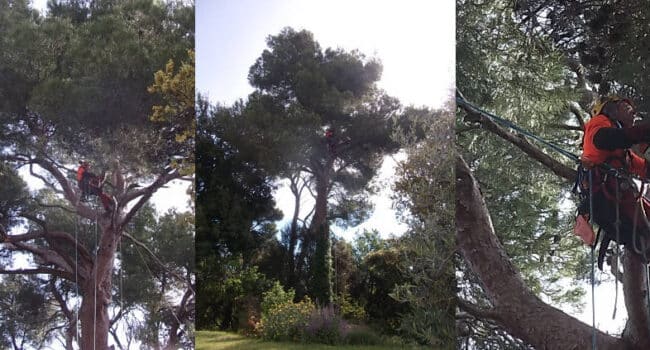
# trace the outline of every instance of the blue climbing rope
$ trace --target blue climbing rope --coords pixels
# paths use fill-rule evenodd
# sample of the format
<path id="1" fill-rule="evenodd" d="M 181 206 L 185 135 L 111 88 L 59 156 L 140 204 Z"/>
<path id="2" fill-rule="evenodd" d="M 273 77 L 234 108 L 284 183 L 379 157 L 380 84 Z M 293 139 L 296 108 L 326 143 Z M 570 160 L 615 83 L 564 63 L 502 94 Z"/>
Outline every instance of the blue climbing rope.
<path id="1" fill-rule="evenodd" d="M 461 96 L 457 95 L 456 99 L 457 105 L 489 118 L 495 122 L 505 127 L 512 129 L 545 145 L 575 162 L 578 163 L 581 159 L 576 155 L 567 151 L 556 145 L 520 127 L 512 122 L 480 108 L 467 101 Z"/>

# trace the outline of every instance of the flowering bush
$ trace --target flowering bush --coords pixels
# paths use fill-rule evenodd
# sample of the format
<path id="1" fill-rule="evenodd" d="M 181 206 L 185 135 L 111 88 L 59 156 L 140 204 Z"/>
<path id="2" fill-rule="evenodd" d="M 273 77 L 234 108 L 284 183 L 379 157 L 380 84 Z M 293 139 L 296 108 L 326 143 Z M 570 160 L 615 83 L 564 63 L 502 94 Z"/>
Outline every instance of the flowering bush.
<path id="1" fill-rule="evenodd" d="M 281 340 L 300 341 L 304 341 L 304 331 L 309 321 L 309 318 L 315 308 L 313 303 L 308 298 L 298 303 L 293 303 L 294 290 L 285 292 L 280 284 L 276 282 L 276 284 L 271 290 L 264 294 L 264 298 L 262 302 L 262 316 L 260 321 L 257 325 L 256 330 L 264 339 L 277 341 Z"/>
<path id="2" fill-rule="evenodd" d="M 261 304 L 262 314 L 267 314 L 273 309 L 280 305 L 288 303 L 292 303 L 295 296 L 295 291 L 292 289 L 285 291 L 282 285 L 276 280 L 271 289 L 263 293 L 263 298 Z"/>
<path id="3" fill-rule="evenodd" d="M 336 312 L 333 306 L 331 305 L 324 308 L 315 310 L 311 313 L 305 332 L 306 340 L 309 342 L 329 344 L 340 344 L 347 335 L 348 325 Z"/>

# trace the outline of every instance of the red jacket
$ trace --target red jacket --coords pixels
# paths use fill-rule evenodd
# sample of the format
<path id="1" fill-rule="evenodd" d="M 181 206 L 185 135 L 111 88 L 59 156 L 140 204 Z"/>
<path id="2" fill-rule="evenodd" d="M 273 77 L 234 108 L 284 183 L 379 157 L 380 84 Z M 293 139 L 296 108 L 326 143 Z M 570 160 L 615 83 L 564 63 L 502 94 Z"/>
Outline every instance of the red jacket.
<path id="1" fill-rule="evenodd" d="M 603 128 L 612 128 L 617 126 L 606 116 L 601 114 L 593 118 L 585 125 L 585 129 L 583 141 L 583 152 L 581 158 L 583 165 L 588 168 L 605 163 L 607 163 L 611 166 L 617 168 L 622 168 L 641 177 L 645 178 L 647 174 L 646 167 L 647 160 L 626 149 L 618 149 L 611 151 L 597 148 L 594 143 L 593 139 L 597 131 Z"/>
<path id="2" fill-rule="evenodd" d="M 86 165 L 82 165 L 78 168 L 77 173 L 77 179 L 78 181 L 82 181 L 84 175 L 87 170 L 88 166 Z"/>

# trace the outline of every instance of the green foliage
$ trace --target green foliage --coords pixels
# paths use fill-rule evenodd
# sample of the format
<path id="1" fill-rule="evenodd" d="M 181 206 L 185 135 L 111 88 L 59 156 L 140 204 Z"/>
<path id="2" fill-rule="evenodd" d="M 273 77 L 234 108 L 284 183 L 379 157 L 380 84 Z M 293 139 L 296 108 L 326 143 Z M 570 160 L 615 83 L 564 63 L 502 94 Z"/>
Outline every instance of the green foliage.
<path id="1" fill-rule="evenodd" d="M 383 332 L 390 334 L 396 334 L 399 324 L 400 315 L 406 312 L 410 307 L 406 304 L 398 301 L 390 296 L 396 286 L 406 283 L 407 279 L 401 267 L 400 259 L 403 259 L 397 247 L 389 247 L 389 248 L 373 252 L 367 255 L 361 266 L 361 271 L 362 281 L 358 287 L 362 290 L 353 291 L 353 295 L 358 295 L 359 299 L 364 301 L 364 306 L 368 321 Z"/>
<path id="2" fill-rule="evenodd" d="M 650 40 L 646 35 L 648 19 L 650 15 L 646 1 L 626 1 L 625 6 L 603 0 L 595 1 L 575 1 L 570 4 L 562 1 L 552 1 L 544 2 L 538 0 L 528 2 L 524 5 L 515 7 L 516 20 L 527 33 L 542 32 L 558 48 L 572 57 L 582 66 L 583 79 L 587 80 L 599 94 L 618 93 L 635 99 L 641 110 L 647 111 L 649 106 L 647 97 L 650 87 L 643 72 L 648 63 L 648 47 Z M 525 18 L 544 13 L 552 8 L 551 21 L 526 21 Z"/>
<path id="3" fill-rule="evenodd" d="M 48 334 L 47 329 L 55 326 L 58 322 L 54 322 L 56 309 L 46 304 L 48 282 L 40 280 L 32 276 L 11 275 L 0 277 L 0 318 L 5 321 L 0 322 L 0 345 L 4 348 L 13 348 L 13 344 L 22 344 L 26 346 L 37 348 L 52 339 L 54 334 Z"/>
<path id="4" fill-rule="evenodd" d="M 376 229 L 370 230 L 372 231 L 364 230 L 356 235 L 354 242 L 354 258 L 357 263 L 361 263 L 366 256 L 370 253 L 378 250 L 387 248 L 387 243 L 381 237 L 379 233 Z"/>
<path id="5" fill-rule="evenodd" d="M 398 165 L 395 188 L 398 208 L 404 212 L 410 214 L 407 218 L 409 229 L 399 240 L 399 261 L 397 265 L 404 277 L 401 282 L 390 291 L 390 296 L 408 306 L 405 312 L 400 313 L 398 329 L 402 335 L 421 344 L 431 345 L 444 349 L 454 349 L 456 344 L 456 296 L 457 290 L 455 273 L 457 266 L 455 235 L 455 201 L 453 163 L 455 165 L 455 152 L 453 152 L 453 113 L 449 110 L 440 110 L 434 118 L 419 120 L 415 129 L 420 129 L 427 137 L 421 140 L 409 134 L 404 135 L 405 140 L 410 140 L 406 148 L 408 159 Z"/>
<path id="6" fill-rule="evenodd" d="M 273 187 L 269 178 L 268 172 L 254 161 L 257 155 L 248 153 L 246 149 L 237 148 L 224 139 L 224 129 L 219 119 L 230 116 L 228 109 L 218 106 L 210 111 L 204 100 L 199 110 L 196 158 L 197 233 L 196 242 L 198 256 L 201 257 L 216 253 L 244 254 L 245 261 L 249 261 L 251 256 L 263 241 L 260 237 L 274 235 L 274 227 L 266 225 L 281 218 L 281 213 L 274 208 L 275 204 L 272 195 Z"/>
<path id="7" fill-rule="evenodd" d="M 367 316 L 363 305 L 361 305 L 360 301 L 352 298 L 350 295 L 346 294 L 337 298 L 337 303 L 340 309 L 341 316 L 345 319 L 355 322 L 362 322 L 366 320 Z"/>
<path id="8" fill-rule="evenodd" d="M 264 339 L 279 341 L 283 340 L 300 341 L 305 340 L 305 330 L 311 315 L 315 309 L 314 305 L 308 298 L 297 303 L 290 301 L 283 302 L 279 304 L 274 304 L 267 312 L 263 312 L 261 320 L 258 326 L 258 331 Z M 272 294 L 268 296 L 274 300 L 278 299 Z M 266 295 L 262 303 L 266 302 Z M 287 295 L 278 295 L 281 298 Z"/>
<path id="9" fill-rule="evenodd" d="M 51 130 L 47 134 L 50 147 L 65 148 L 59 157 L 67 159 L 80 157 L 92 159 L 108 149 L 125 164 L 135 164 L 142 172 L 150 162 L 157 164 L 168 161 L 169 154 L 158 154 L 157 128 L 149 125 L 146 116 L 156 100 L 146 92 L 155 72 L 169 59 L 180 60 L 193 45 L 194 27 L 193 6 L 183 6 L 173 2 L 162 3 L 145 0 L 104 2 L 90 1 L 51 2 L 50 6 L 52 10 L 44 17 L 25 9 L 25 1 L 11 1 L 11 7 L 4 1 L 0 25 L 4 34 L 0 43 L 4 49 L 0 56 L 0 118 L 4 127 L 20 125 L 23 120 L 38 119 Z M 14 134 L 11 140 L 25 147 L 34 146 L 22 132 Z M 37 131 L 31 126 L 32 137 Z"/>
<path id="10" fill-rule="evenodd" d="M 199 272 L 197 276 L 197 302 L 196 329 L 229 329 L 236 330 L 244 326 L 251 316 L 259 318 L 261 307 L 261 296 L 271 288 L 271 281 L 267 280 L 263 274 L 259 273 L 257 267 L 244 265 L 241 258 L 233 257 L 224 259 L 213 256 L 204 256 L 197 260 L 197 268 Z"/>
<path id="11" fill-rule="evenodd" d="M 157 71 L 154 76 L 154 83 L 146 90 L 152 94 L 156 93 L 162 97 L 164 105 L 153 105 L 150 120 L 158 124 L 163 130 L 161 137 L 174 139 L 175 143 L 169 146 L 169 152 L 172 157 L 172 167 L 180 169 L 181 173 L 185 175 L 193 174 L 195 169 L 194 160 L 196 125 L 195 96 L 194 77 L 195 78 L 194 50 L 188 50 L 187 61 L 182 62 L 176 71 L 174 60 L 170 59 L 165 66 L 164 70 Z"/>
<path id="12" fill-rule="evenodd" d="M 263 299 L 261 305 L 261 309 L 263 314 L 267 314 L 271 312 L 275 308 L 279 307 L 280 305 L 288 303 L 292 303 L 295 297 L 295 291 L 291 289 L 285 291 L 282 285 L 276 280 L 271 289 L 263 294 Z"/>
<path id="13" fill-rule="evenodd" d="M 2 183 L 2 187 L 0 187 L 0 233 L 7 231 L 14 225 L 18 223 L 17 220 L 16 215 L 18 211 L 25 207 L 28 196 L 26 184 L 22 178 L 18 175 L 16 171 L 4 163 L 0 163 L 0 183 Z"/>

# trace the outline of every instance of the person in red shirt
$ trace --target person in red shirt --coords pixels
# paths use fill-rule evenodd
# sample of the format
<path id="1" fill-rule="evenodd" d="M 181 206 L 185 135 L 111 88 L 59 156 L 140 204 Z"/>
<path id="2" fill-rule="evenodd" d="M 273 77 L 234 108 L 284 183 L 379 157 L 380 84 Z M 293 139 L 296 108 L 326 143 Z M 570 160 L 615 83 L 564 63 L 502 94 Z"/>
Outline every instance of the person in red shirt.
<path id="1" fill-rule="evenodd" d="M 604 232 L 598 262 L 601 269 L 604 256 L 610 241 L 615 241 L 631 249 L 642 257 L 645 262 L 650 261 L 650 228 L 646 223 L 645 213 L 650 213 L 650 202 L 640 195 L 637 186 L 633 181 L 631 175 L 646 179 L 650 173 L 650 162 L 636 154 L 630 148 L 636 144 L 642 144 L 650 141 L 650 124 L 635 125 L 635 108 L 630 100 L 611 95 L 600 100 L 594 107 L 591 120 L 585 124 L 581 159 L 582 167 L 592 171 L 593 219 Z M 580 212 L 584 215 L 589 213 L 589 201 L 585 200 L 581 205 Z M 583 183 L 582 188 L 583 192 L 589 191 L 588 186 Z M 620 218 L 620 226 L 616 228 L 617 214 Z M 595 240 L 582 238 L 586 242 Z"/>
<path id="2" fill-rule="evenodd" d="M 78 185 L 82 192 L 82 200 L 87 200 L 89 195 L 95 195 L 99 197 L 104 209 L 108 212 L 112 211 L 114 207 L 114 199 L 103 192 L 102 188 L 103 182 L 101 178 L 90 171 L 90 164 L 86 161 L 79 161 L 80 166 L 77 171 L 77 177 Z"/>

